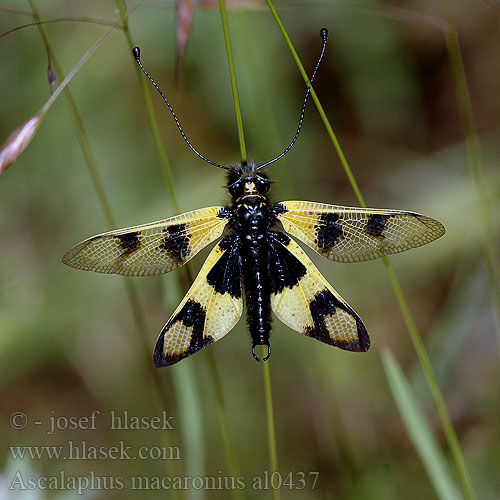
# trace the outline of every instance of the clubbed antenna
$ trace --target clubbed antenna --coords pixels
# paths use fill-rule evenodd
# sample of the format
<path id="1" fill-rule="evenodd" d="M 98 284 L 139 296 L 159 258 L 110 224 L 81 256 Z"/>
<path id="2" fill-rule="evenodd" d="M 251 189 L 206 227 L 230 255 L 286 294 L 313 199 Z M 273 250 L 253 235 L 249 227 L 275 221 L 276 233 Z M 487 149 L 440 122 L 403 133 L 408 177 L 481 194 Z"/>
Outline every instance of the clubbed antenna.
<path id="1" fill-rule="evenodd" d="M 208 159 L 196 150 L 196 149 L 190 142 L 187 138 L 172 107 L 167 99 L 161 90 L 155 82 L 142 65 L 140 57 L 140 47 L 134 47 L 132 52 L 139 66 L 145 75 L 153 85 L 158 92 L 161 96 L 167 105 L 175 121 L 182 136 L 187 144 L 196 155 L 206 162 L 212 165 L 232 172 L 237 172 L 233 168 L 216 163 Z"/>
<path id="2" fill-rule="evenodd" d="M 257 171 L 273 163 L 283 157 L 292 148 L 296 141 L 299 135 L 302 125 L 306 106 L 310 92 L 311 86 L 323 57 L 326 47 L 327 40 L 328 36 L 328 31 L 325 27 L 320 30 L 320 36 L 323 42 L 322 49 L 317 63 L 309 83 L 308 85 L 300 115 L 298 127 L 295 135 L 288 147 L 279 155 L 271 160 L 265 163 L 258 166 Z"/>

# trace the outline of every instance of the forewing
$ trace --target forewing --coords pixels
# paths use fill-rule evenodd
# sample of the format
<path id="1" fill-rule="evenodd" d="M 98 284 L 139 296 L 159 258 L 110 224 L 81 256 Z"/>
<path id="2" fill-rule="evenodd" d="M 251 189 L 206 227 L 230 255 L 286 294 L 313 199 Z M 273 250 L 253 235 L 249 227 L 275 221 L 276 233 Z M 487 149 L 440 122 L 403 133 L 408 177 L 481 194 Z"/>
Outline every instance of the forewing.
<path id="1" fill-rule="evenodd" d="M 72 267 L 91 271 L 132 276 L 148 276 L 166 273 L 186 263 L 203 248 L 221 235 L 228 220 L 222 207 L 211 207 L 193 211 L 167 219 L 143 225 L 108 232 L 89 238 L 70 249 L 63 257 L 63 262 Z"/>
<path id="2" fill-rule="evenodd" d="M 180 304 L 162 330 L 157 342 L 154 354 L 154 364 L 158 367 L 171 365 L 211 344 L 224 336 L 227 332 L 233 328 L 241 316 L 243 307 L 239 247 L 237 237 L 231 235 L 225 237 L 212 251 L 209 255 L 193 284 Z"/>
<path id="3" fill-rule="evenodd" d="M 370 345 L 369 336 L 361 319 L 356 313 L 332 287 L 321 274 L 300 247 L 288 236 L 281 234 L 270 245 L 271 258 L 270 263 L 271 300 L 273 311 L 280 320 L 292 329 L 330 345 L 338 347 L 345 350 L 363 352 L 368 350 Z"/>
<path id="4" fill-rule="evenodd" d="M 278 218 L 282 223 L 285 230 L 325 257 L 338 262 L 357 262 L 369 260 L 400 252 L 426 244 L 442 236 L 445 230 L 441 223 L 429 217 L 411 212 L 386 209 L 368 209 L 332 205 L 302 201 L 285 201 L 275 207 Z"/>

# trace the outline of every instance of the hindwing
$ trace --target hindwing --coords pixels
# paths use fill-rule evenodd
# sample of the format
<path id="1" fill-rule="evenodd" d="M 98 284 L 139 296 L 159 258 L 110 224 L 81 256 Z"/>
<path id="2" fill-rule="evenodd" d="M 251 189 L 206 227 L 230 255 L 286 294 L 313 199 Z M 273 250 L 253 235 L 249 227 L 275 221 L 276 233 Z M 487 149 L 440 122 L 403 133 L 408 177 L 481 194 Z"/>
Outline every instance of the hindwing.
<path id="1" fill-rule="evenodd" d="M 222 239 L 209 255 L 190 289 L 159 335 L 154 354 L 154 362 L 157 367 L 171 365 L 213 343 L 221 338 L 233 328 L 241 316 L 243 307 L 240 254 L 238 236 L 230 235 Z"/>
<path id="2" fill-rule="evenodd" d="M 133 276 L 148 276 L 166 273 L 184 264 L 211 242 L 222 235 L 223 229 L 229 220 L 223 207 L 210 207 L 193 211 L 163 220 L 143 225 L 107 232 L 87 239 L 70 249 L 63 257 L 63 262 L 70 266 L 84 270 Z"/>
<path id="3" fill-rule="evenodd" d="M 276 214 L 286 231 L 300 240 L 317 252 L 331 260 L 339 262 L 359 262 L 378 258 L 387 255 L 397 253 L 426 244 L 443 235 L 445 230 L 441 223 L 429 217 L 411 212 L 386 209 L 357 208 L 302 201 L 287 201 L 278 204 L 274 208 Z"/>
<path id="4" fill-rule="evenodd" d="M 297 243 L 285 234 L 279 233 L 272 233 L 272 240 L 270 244 L 270 266 L 269 270 L 271 287 L 271 303 L 273 311 L 280 320 L 292 329 L 330 345 L 338 347 L 345 350 L 362 352 L 368 350 L 370 345 L 369 336 L 361 319 L 356 313 L 332 287 L 321 274 Z"/>

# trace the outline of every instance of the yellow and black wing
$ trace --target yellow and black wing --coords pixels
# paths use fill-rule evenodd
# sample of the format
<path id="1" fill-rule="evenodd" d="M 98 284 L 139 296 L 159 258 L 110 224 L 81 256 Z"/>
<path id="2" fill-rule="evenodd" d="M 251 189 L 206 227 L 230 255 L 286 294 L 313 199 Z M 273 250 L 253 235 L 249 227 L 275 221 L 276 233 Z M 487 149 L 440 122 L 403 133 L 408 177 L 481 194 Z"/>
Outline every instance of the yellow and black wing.
<path id="1" fill-rule="evenodd" d="M 297 243 L 283 233 L 273 233 L 273 240 L 270 244 L 270 262 L 269 275 L 271 286 L 271 303 L 273 311 L 280 320 L 292 329 L 313 338 L 345 350 L 361 352 L 367 351 L 370 346 L 369 336 L 361 319 L 356 313 L 332 287 L 321 274 Z"/>
<path id="2" fill-rule="evenodd" d="M 154 352 L 154 362 L 157 367 L 161 367 L 171 365 L 213 343 L 221 338 L 233 328 L 240 318 L 243 309 L 241 271 L 239 249 L 236 238 L 231 234 L 222 239 L 209 255 L 191 287 L 182 301 L 160 333 Z"/>
<path id="3" fill-rule="evenodd" d="M 338 262 L 359 262 L 397 253 L 429 243 L 443 235 L 445 230 L 441 223 L 429 217 L 412 212 L 386 209 L 357 208 L 302 201 L 287 201 L 278 204 L 275 208 L 278 217 L 286 231 L 296 237 L 321 255 Z"/>
<path id="4" fill-rule="evenodd" d="M 169 272 L 187 262 L 203 248 L 221 235 L 228 220 L 222 207 L 211 207 L 193 211 L 163 220 L 147 224 L 108 232 L 89 238 L 70 249 L 63 257 L 63 262 L 70 266 L 85 270 L 131 276 L 150 276 Z"/>

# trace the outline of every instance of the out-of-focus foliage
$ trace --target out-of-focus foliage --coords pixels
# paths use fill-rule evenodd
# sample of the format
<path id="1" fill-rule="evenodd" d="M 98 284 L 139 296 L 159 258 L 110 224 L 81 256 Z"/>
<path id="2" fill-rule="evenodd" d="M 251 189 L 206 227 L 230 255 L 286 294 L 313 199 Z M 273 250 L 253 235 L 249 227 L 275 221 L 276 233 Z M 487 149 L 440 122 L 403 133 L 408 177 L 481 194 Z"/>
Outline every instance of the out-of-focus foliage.
<path id="1" fill-rule="evenodd" d="M 26 152 L 0 178 L 0 413 L 2 487 L 11 484 L 16 470 L 24 475 L 89 477 L 90 471 L 101 477 L 123 478 L 123 487 L 90 492 L 96 498 L 164 498 L 165 491 L 130 490 L 131 476 L 208 476 L 218 478 L 228 475 L 206 351 L 160 371 L 174 430 L 110 430 L 111 412 L 150 417 L 162 414 L 122 279 L 65 268 L 60 257 L 74 244 L 107 228 L 63 98 L 58 98 Z M 441 220 L 448 231 L 443 238 L 425 247 L 391 258 L 430 352 L 479 497 L 494 500 L 499 493 L 498 351 L 480 242 L 477 194 L 469 176 L 460 121 L 442 32 L 410 15 L 404 22 L 387 15 L 383 1 L 374 8 L 330 2 L 298 5 L 283 3 L 280 14 L 308 71 L 312 70 L 320 48 L 319 29 L 325 25 L 330 31 L 329 47 L 314 85 L 370 206 L 414 210 Z M 442 444 L 438 420 L 415 360 L 413 349 L 381 262 L 341 265 L 312 256 L 322 272 L 365 320 L 373 345 L 366 355 L 345 352 L 297 335 L 275 320 L 271 366 L 281 477 L 304 472 L 308 481 L 305 491 L 282 490 L 282 498 L 427 499 L 435 494 L 391 395 L 380 359 L 380 348 L 389 346 L 408 376 L 428 420 Z M 120 228 L 173 215 L 158 162 L 131 56 L 123 35 L 118 30 L 101 46 L 68 86 L 78 106 Z M 133 41 L 142 48 L 142 61 L 169 97 L 192 143 L 212 160 L 227 164 L 238 160 L 238 142 L 219 12 L 212 9 L 196 9 L 184 58 L 181 85 L 173 92 L 176 33 L 174 4 L 154 1 L 137 10 L 129 19 Z M 228 12 L 249 155 L 259 163 L 279 154 L 294 134 L 305 87 L 269 12 L 248 7 Z M 269 469 L 262 371 L 251 355 L 249 335 L 243 319 L 229 335 L 212 347 L 218 365 L 247 498 L 262 498 L 263 492 L 252 488 L 252 478 Z M 500 193 L 500 106 L 498 57 L 500 16 L 493 3 L 453 2 L 492 198 Z M 356 201 L 315 109 L 309 106 L 300 139 L 288 156 L 270 168 L 276 200 L 299 199 L 354 205 Z M 14 129 L 40 108 L 50 95 L 45 47 L 35 26 L 0 39 L 2 62 L 0 74 L 0 143 L 4 143 Z M 201 162 L 185 145 L 160 97 L 152 95 L 172 168 L 181 211 L 227 202 L 224 173 Z M 143 447 L 178 446 L 182 460 L 73 460 L 41 458 L 30 461 L 13 460 L 9 445 L 62 445 L 67 456 L 69 440 L 75 445 Z M 179 300 L 178 275 L 134 279 L 147 320 L 145 326 L 151 353 L 158 333 Z M 62 22 L 46 25 L 55 52 L 67 73 L 107 27 L 86 23 Z M 40 0 L 37 4 L 44 19 L 84 17 L 117 21 L 114 1 L 73 2 Z M 67 429 L 48 434 L 51 416 L 89 417 L 95 409 L 100 412 L 96 430 Z M 27 16 L 0 10 L 0 33 L 31 21 Z M 429 16 L 440 16 L 438 5 L 418 1 L 399 5 Z M 13 429 L 8 420 L 15 411 L 27 414 L 29 424 L 22 430 Z M 231 490 L 189 492 L 196 498 L 231 498 Z M 1 6 L 29 10 L 29 4 L 8 0 Z M 193 416 L 200 424 L 195 435 L 184 432 Z M 37 490 L 38 498 L 57 498 L 58 491 Z M 310 490 L 309 471 L 320 472 L 315 490 Z M 169 492 L 172 498 L 186 498 L 186 492 Z M 193 269 L 198 269 L 206 252 L 194 260 Z M 183 398 L 172 388 L 184 386 Z M 190 365 L 191 379 L 183 366 Z"/>

